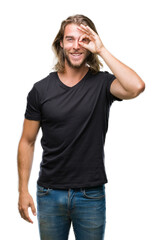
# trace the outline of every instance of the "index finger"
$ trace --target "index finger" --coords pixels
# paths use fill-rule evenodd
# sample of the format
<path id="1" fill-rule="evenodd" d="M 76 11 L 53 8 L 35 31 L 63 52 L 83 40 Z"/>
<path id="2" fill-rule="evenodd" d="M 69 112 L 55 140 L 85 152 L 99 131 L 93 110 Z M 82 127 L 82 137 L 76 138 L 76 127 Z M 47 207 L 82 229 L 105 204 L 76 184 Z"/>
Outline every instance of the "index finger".
<path id="1" fill-rule="evenodd" d="M 96 32 L 91 29 L 87 24 L 86 26 L 82 24 L 79 26 L 83 27 L 84 30 L 88 33 L 92 34 L 94 37 L 96 34 Z"/>
<path id="2" fill-rule="evenodd" d="M 81 25 L 77 27 L 79 30 L 85 33 L 88 33 L 87 29 L 83 28 Z M 83 26 L 84 26 L 84 25 L 83 24 Z"/>

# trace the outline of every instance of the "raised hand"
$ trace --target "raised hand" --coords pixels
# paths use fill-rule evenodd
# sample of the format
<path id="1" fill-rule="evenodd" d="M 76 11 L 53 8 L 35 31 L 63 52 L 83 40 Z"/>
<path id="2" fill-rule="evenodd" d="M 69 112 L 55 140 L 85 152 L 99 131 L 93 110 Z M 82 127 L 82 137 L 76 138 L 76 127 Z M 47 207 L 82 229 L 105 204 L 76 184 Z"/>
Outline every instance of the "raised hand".
<path id="1" fill-rule="evenodd" d="M 79 45 L 85 48 L 93 53 L 100 54 L 101 50 L 105 47 L 104 46 L 100 38 L 89 26 L 84 26 L 82 23 L 79 27 L 78 25 L 78 29 L 84 33 L 81 37 L 79 41 Z"/>

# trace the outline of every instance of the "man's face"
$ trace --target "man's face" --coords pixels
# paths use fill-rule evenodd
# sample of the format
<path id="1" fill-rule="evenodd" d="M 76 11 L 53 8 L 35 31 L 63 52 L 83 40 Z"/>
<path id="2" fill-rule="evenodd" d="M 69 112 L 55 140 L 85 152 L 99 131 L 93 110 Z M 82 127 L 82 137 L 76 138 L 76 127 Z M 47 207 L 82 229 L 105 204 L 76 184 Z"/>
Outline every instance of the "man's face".
<path id="1" fill-rule="evenodd" d="M 68 24 L 65 28 L 63 42 L 60 42 L 60 46 L 62 47 L 64 52 L 65 60 L 70 67 L 75 68 L 79 68 L 86 64 L 86 60 L 87 58 L 90 53 L 88 50 L 80 46 L 79 43 L 80 38 L 83 34 L 83 32 L 76 28 L 79 26 L 75 24 Z M 87 39 L 83 39 L 84 42 L 88 41 Z"/>

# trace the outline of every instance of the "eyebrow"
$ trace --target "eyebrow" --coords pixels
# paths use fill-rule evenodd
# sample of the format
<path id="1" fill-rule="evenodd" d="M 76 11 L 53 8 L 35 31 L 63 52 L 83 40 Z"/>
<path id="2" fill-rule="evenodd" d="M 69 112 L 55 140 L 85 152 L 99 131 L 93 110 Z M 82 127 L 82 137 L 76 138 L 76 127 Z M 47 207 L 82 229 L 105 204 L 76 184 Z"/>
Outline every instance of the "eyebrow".
<path id="1" fill-rule="evenodd" d="M 72 36 L 65 36 L 65 39 L 70 38 L 75 38 Z"/>

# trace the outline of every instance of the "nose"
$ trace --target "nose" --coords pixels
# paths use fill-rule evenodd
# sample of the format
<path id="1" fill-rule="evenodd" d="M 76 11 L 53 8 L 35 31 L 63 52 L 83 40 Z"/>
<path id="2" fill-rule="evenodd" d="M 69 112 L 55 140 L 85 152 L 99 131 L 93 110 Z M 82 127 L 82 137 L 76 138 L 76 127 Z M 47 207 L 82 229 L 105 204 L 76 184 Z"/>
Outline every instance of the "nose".
<path id="1" fill-rule="evenodd" d="M 73 48 L 75 49 L 79 49 L 80 47 L 79 42 L 78 44 L 78 40 L 75 40 L 74 43 Z"/>

